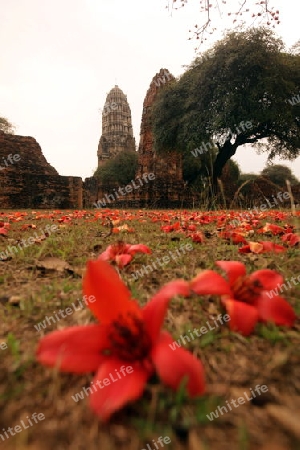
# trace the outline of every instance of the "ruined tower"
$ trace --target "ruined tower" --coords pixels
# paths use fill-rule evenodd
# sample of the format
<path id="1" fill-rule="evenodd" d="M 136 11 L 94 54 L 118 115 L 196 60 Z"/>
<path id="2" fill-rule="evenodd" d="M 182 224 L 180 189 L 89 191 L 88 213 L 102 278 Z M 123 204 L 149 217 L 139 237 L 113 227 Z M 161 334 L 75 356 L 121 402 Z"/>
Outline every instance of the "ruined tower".
<path id="1" fill-rule="evenodd" d="M 182 171 L 182 160 L 180 155 L 175 151 L 162 155 L 158 155 L 154 148 L 154 140 L 151 115 L 152 113 L 152 107 L 159 91 L 166 85 L 174 80 L 174 76 L 166 69 L 161 69 L 153 78 L 144 100 L 140 136 L 140 140 L 138 152 L 138 169 L 137 176 L 142 178 L 143 174 L 151 172 L 155 174 L 155 180 L 149 188 L 147 194 L 147 198 L 155 204 L 160 204 L 163 196 L 166 206 L 170 202 L 180 201 L 183 191 L 184 185 Z"/>
<path id="2" fill-rule="evenodd" d="M 135 151 L 135 140 L 133 136 L 133 133 L 131 117 L 131 111 L 127 99 L 127 97 L 119 87 L 116 84 L 115 87 L 108 93 L 104 107 L 102 111 L 102 134 L 99 142 L 97 156 L 98 154 L 98 167 L 104 164 L 107 160 L 112 158 L 123 150 Z"/>

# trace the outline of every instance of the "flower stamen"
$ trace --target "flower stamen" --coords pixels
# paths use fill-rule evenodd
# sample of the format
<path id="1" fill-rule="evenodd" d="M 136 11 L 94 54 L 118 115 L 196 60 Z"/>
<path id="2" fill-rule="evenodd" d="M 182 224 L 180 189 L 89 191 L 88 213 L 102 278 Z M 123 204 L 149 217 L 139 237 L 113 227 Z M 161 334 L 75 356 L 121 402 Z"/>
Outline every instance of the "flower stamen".
<path id="1" fill-rule="evenodd" d="M 143 360 L 148 355 L 151 348 L 151 340 L 145 329 L 142 319 L 130 312 L 128 312 L 125 316 L 120 314 L 117 319 L 112 322 L 108 338 L 110 342 L 112 353 L 121 359 L 125 361 Z"/>
<path id="2" fill-rule="evenodd" d="M 261 293 L 263 289 L 263 287 L 258 279 L 252 280 L 248 278 L 250 277 L 245 276 L 243 277 L 239 277 L 232 286 L 232 290 L 234 294 L 234 297 L 236 300 L 251 304 L 254 302 Z"/>

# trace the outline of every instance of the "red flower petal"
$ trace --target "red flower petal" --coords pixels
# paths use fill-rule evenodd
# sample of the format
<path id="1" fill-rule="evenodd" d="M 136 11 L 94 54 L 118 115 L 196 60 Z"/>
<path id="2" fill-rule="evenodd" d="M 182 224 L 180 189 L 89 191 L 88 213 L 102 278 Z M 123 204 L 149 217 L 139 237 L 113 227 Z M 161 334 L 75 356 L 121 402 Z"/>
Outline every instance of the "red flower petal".
<path id="1" fill-rule="evenodd" d="M 204 370 L 201 362 L 189 352 L 182 348 L 177 348 L 174 351 L 170 346 L 174 342 L 171 335 L 165 332 L 162 332 L 158 341 L 152 351 L 152 359 L 158 374 L 162 381 L 176 391 L 179 388 L 182 381 L 187 377 L 187 390 L 190 396 L 198 396 L 203 394 L 205 390 L 205 385 Z"/>
<path id="2" fill-rule="evenodd" d="M 192 233 L 186 234 L 188 235 L 186 236 L 191 238 L 193 242 L 199 243 L 203 243 L 205 240 L 205 238 L 202 232 L 198 232 L 196 233 Z"/>
<path id="3" fill-rule="evenodd" d="M 276 244 L 270 241 L 261 241 L 259 242 L 263 247 L 263 252 L 268 252 L 281 253 L 286 251 L 286 249 L 285 247 L 278 244 Z"/>
<path id="4" fill-rule="evenodd" d="M 101 366 L 93 381 L 94 386 L 90 395 L 90 405 L 94 412 L 104 421 L 108 420 L 113 413 L 123 407 L 125 404 L 138 398 L 142 395 L 147 380 L 152 373 L 137 363 L 124 364 L 124 362 L 116 359 L 111 359 L 104 362 Z M 123 373 L 120 371 L 123 366 Z"/>
<path id="5" fill-rule="evenodd" d="M 225 271 L 229 282 L 230 286 L 234 284 L 234 283 L 238 278 L 246 275 L 246 268 L 244 264 L 238 261 L 216 261 L 215 264 Z"/>
<path id="6" fill-rule="evenodd" d="M 246 244 L 247 242 L 243 235 L 237 232 L 233 231 L 228 231 L 230 232 L 221 232 L 219 233 L 219 237 L 226 239 L 231 240 L 233 244 L 237 244 L 242 243 Z"/>
<path id="7" fill-rule="evenodd" d="M 77 373 L 95 372 L 106 357 L 100 353 L 109 346 L 107 339 L 107 333 L 105 328 L 97 324 L 93 325 L 70 327 L 63 330 L 54 331 L 41 339 L 36 353 L 37 359 L 40 363 L 50 367 L 56 367 L 61 371 Z"/>
<path id="8" fill-rule="evenodd" d="M 251 253 L 250 245 L 245 245 L 241 247 L 238 250 L 239 253 Z"/>
<path id="9" fill-rule="evenodd" d="M 249 247 L 251 252 L 257 254 L 263 253 L 265 252 L 265 248 L 263 244 L 260 242 L 256 242 L 250 241 L 249 243 Z M 270 251 L 272 250 L 268 250 L 266 251 Z"/>
<path id="10" fill-rule="evenodd" d="M 226 294 L 230 295 L 231 293 L 230 287 L 228 283 L 223 277 L 212 270 L 204 270 L 197 275 L 191 282 L 191 288 L 196 294 L 201 295 L 209 295 L 207 294 L 215 295 L 219 295 Z"/>
<path id="11" fill-rule="evenodd" d="M 118 266 L 118 267 L 122 268 L 126 265 L 132 260 L 132 256 L 129 254 L 123 254 L 119 255 L 116 255 L 115 260 Z"/>
<path id="12" fill-rule="evenodd" d="M 232 331 L 237 331 L 246 336 L 250 335 L 253 331 L 256 324 L 258 320 L 258 313 L 255 307 L 232 299 L 227 299 L 222 302 L 225 306 L 227 311 L 230 316 L 229 326 Z"/>
<path id="13" fill-rule="evenodd" d="M 154 343 L 158 337 L 163 323 L 165 318 L 166 313 L 170 299 L 178 295 L 185 297 L 190 296 L 190 290 L 189 283 L 184 280 L 179 279 L 170 282 L 163 286 L 152 298 L 144 307 L 142 311 L 146 329 L 151 338 Z"/>
<path id="14" fill-rule="evenodd" d="M 114 259 L 114 255 L 112 253 L 111 247 L 113 246 L 108 246 L 106 250 L 99 255 L 98 260 L 106 261 L 110 261 L 110 260 Z"/>
<path id="15" fill-rule="evenodd" d="M 129 249 L 129 253 L 132 255 L 139 252 L 141 253 L 145 253 L 150 254 L 152 253 L 151 249 L 147 246 L 143 244 L 137 244 L 135 245 L 130 245 Z"/>
<path id="16" fill-rule="evenodd" d="M 86 274 L 83 280 L 83 291 L 88 297 L 93 296 L 96 298 L 96 302 L 88 302 L 88 306 L 101 323 L 109 323 L 118 316 L 130 312 L 136 316 L 140 316 L 141 312 L 140 308 L 136 302 L 132 300 L 130 293 L 126 286 L 121 280 L 116 272 L 110 265 L 105 262 L 100 260 L 88 261 Z"/>
<path id="17" fill-rule="evenodd" d="M 271 233 L 274 235 L 284 234 L 285 231 L 284 228 L 280 227 L 280 226 L 268 223 L 266 223 L 264 227 L 261 229 L 256 231 L 259 233 Z"/>
<path id="18" fill-rule="evenodd" d="M 279 296 L 275 296 L 270 299 L 265 291 L 257 300 L 256 304 L 258 311 L 259 316 L 259 320 L 263 322 L 272 322 L 278 325 L 283 325 L 291 327 L 293 326 L 296 319 L 296 315 L 291 305 L 283 298 Z"/>
<path id="19" fill-rule="evenodd" d="M 248 278 L 249 280 L 255 283 L 259 283 L 263 288 L 265 290 L 271 290 L 277 287 L 282 284 L 284 280 L 282 276 L 278 273 L 275 271 L 268 269 L 263 269 L 253 272 Z"/>
<path id="20" fill-rule="evenodd" d="M 290 233 L 286 233 L 288 234 L 284 234 L 281 238 L 282 241 L 286 242 L 290 245 L 292 246 L 296 246 L 299 242 L 300 244 L 300 236 L 296 235 L 298 234 Z"/>
<path id="21" fill-rule="evenodd" d="M 250 241 L 248 245 L 241 247 L 239 250 L 240 253 L 249 253 L 251 252 L 257 254 L 271 252 L 277 253 L 281 253 L 286 251 L 286 248 L 280 245 L 274 243 L 270 241 L 262 241 L 256 242 Z"/>

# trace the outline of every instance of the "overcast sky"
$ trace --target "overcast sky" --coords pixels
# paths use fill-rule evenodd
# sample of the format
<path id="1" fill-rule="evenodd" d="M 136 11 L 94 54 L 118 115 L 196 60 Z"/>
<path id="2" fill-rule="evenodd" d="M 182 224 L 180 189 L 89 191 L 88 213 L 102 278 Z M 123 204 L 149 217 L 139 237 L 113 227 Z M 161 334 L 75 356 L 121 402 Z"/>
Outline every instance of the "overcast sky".
<path id="1" fill-rule="evenodd" d="M 152 78 L 162 68 L 168 68 L 174 76 L 179 76 L 184 70 L 183 66 L 194 60 L 196 41 L 188 41 L 188 30 L 202 21 L 198 11 L 198 0 L 192 0 L 184 9 L 171 13 L 165 8 L 167 0 L 44 0 L 0 0 L 1 27 L 0 32 L 0 116 L 6 117 L 16 125 L 16 134 L 32 136 L 38 141 L 48 162 L 54 166 L 60 174 L 86 177 L 91 176 L 97 166 L 97 149 L 101 131 L 101 114 L 99 110 L 104 105 L 107 94 L 116 83 L 127 96 L 131 108 L 135 138 L 138 145 L 143 101 Z M 289 47 L 299 39 L 299 0 L 269 0 L 281 10 L 281 24 L 275 29 Z M 244 172 L 260 172 L 265 165 L 266 155 L 256 155 L 254 150 L 239 148 L 235 157 Z M 217 33 L 210 37 L 208 47 L 221 36 L 228 21 L 225 11 L 222 17 L 216 12 Z M 300 178 L 300 158 L 293 162 L 279 161 L 293 169 L 295 175 Z M 255 0 L 248 0 L 251 5 Z"/>

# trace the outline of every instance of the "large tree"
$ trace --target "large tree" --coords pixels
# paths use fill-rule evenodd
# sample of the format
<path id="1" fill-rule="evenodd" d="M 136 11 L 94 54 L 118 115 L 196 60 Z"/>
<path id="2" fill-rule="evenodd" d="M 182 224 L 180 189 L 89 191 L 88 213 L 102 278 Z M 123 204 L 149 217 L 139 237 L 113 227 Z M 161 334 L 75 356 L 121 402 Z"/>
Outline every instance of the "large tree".
<path id="1" fill-rule="evenodd" d="M 200 147 L 205 148 L 219 147 L 213 166 L 213 179 L 215 187 L 227 161 L 235 154 L 238 147 L 245 145 L 263 143 L 262 151 L 267 151 L 270 161 L 277 155 L 286 159 L 296 158 L 300 150 L 300 103 L 293 105 L 288 101 L 299 91 L 300 79 L 300 56 L 291 54 L 284 50 L 283 43 L 268 29 L 260 28 L 237 33 L 232 31 L 201 58 L 197 58 L 179 80 L 171 83 L 161 92 L 153 109 L 153 122 L 156 148 L 159 152 L 176 149 L 184 153 Z"/>
<path id="2" fill-rule="evenodd" d="M 267 177 L 275 184 L 282 187 L 287 185 L 286 184 L 286 180 L 289 180 L 291 184 L 298 184 L 299 180 L 294 176 L 290 168 L 286 166 L 277 164 L 275 165 L 269 165 L 262 170 L 261 174 L 262 176 Z"/>

